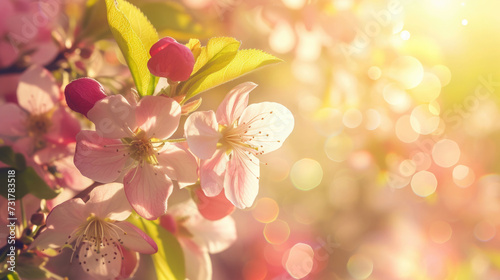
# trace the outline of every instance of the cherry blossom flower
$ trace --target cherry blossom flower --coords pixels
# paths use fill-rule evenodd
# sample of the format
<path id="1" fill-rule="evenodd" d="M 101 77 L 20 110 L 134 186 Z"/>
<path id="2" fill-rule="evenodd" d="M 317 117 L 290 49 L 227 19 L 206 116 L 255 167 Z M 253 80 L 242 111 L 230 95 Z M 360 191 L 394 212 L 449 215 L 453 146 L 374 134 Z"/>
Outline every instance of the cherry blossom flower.
<path id="1" fill-rule="evenodd" d="M 218 195 L 224 189 L 226 198 L 239 208 L 245 208 L 252 205 L 258 192 L 260 171 L 259 160 L 256 156 L 273 151 L 279 148 L 294 128 L 294 119 L 292 113 L 281 104 L 270 102 L 257 103 L 247 106 L 249 92 L 258 85 L 248 82 L 239 85 L 230 91 L 218 108 L 216 113 L 212 111 L 196 112 L 189 116 L 185 124 L 185 131 L 188 144 L 192 152 L 201 159 L 200 178 L 202 188 L 206 195 L 210 197 Z"/>
<path id="2" fill-rule="evenodd" d="M 174 39 L 170 37 L 166 37 L 161 39 L 151 47 L 150 52 L 151 57 L 147 64 L 150 71 L 155 76 L 167 78 L 172 81 L 183 81 L 189 78 L 192 72 L 195 63 L 193 54 L 189 48 L 179 43 Z"/>
<path id="3" fill-rule="evenodd" d="M 86 116 L 88 111 L 92 108 L 97 101 L 102 99 L 106 97 L 106 94 L 104 93 L 104 89 L 100 83 L 93 79 L 89 78 L 82 78 L 71 81 L 66 87 L 65 90 L 65 95 L 68 106 L 73 110 Z"/>
<path id="4" fill-rule="evenodd" d="M 49 71 L 39 66 L 32 66 L 25 71 L 21 76 L 17 90 L 17 98 L 19 104 L 9 103 L 0 106 L 0 135 L 16 142 L 14 146 L 18 150 L 30 156 L 37 149 L 41 149 L 50 144 L 54 144 L 65 145 L 69 143 L 75 142 L 75 137 L 80 129 L 78 121 L 74 118 L 62 107 L 57 105 L 60 98 L 60 92 L 55 80 Z"/>
<path id="5" fill-rule="evenodd" d="M 107 279 L 119 277 L 122 267 L 123 255 L 122 246 L 134 251 L 146 254 L 156 253 L 158 249 L 156 243 L 142 231 L 124 220 L 131 216 L 132 210 L 127 201 L 121 184 L 113 183 L 100 186 L 91 191 L 89 200 L 85 202 L 79 198 L 67 201 L 57 206 L 52 210 L 47 218 L 47 229 L 40 234 L 32 243 L 31 248 L 37 248 L 42 250 L 50 248 L 57 249 L 61 252 L 66 247 L 71 247 L 73 251 L 69 263 L 76 262 L 84 269 L 82 270 L 96 279 Z"/>
<path id="6" fill-rule="evenodd" d="M 159 96 L 146 96 L 135 106 L 131 105 L 122 95 L 113 95 L 98 101 L 88 113 L 88 117 L 96 126 L 96 131 L 81 131 L 77 136 L 77 146 L 74 160 L 75 164 L 82 174 L 96 181 L 106 183 L 118 180 L 123 180 L 126 194 L 129 201 L 136 212 L 146 219 L 156 219 L 167 211 L 167 200 L 173 189 L 173 180 L 177 181 L 181 188 L 194 183 L 198 178 L 196 171 L 196 161 L 192 154 L 180 144 L 168 142 L 168 138 L 175 132 L 178 126 L 181 112 L 180 105 L 171 98 Z"/>
<path id="7" fill-rule="evenodd" d="M 217 221 L 210 221 L 203 218 L 196 209 L 196 206 L 192 200 L 189 200 L 170 207 L 168 213 L 160 218 L 160 225 L 177 236 L 179 242 L 183 250 L 186 268 L 186 278 L 190 280 L 208 280 L 212 279 L 212 267 L 209 254 L 215 254 L 224 251 L 235 242 L 237 237 L 235 223 L 232 217 L 228 216 Z"/>
<path id="8" fill-rule="evenodd" d="M 81 191 L 89 186 L 94 182 L 90 179 L 81 175 L 81 174 L 74 164 L 73 157 L 75 150 L 75 143 L 71 143 L 66 146 L 61 146 L 47 147 L 33 154 L 33 160 L 28 160 L 29 165 L 31 165 L 42 179 L 52 188 L 68 188 L 77 191 Z"/>

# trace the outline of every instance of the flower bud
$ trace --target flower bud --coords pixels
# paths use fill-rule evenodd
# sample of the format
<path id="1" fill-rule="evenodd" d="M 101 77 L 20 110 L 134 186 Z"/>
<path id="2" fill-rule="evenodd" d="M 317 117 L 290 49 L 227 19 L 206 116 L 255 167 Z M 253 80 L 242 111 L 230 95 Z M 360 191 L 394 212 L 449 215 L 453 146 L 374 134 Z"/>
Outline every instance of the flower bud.
<path id="1" fill-rule="evenodd" d="M 167 78 L 172 81 L 184 81 L 188 79 L 192 73 L 195 61 L 191 50 L 186 46 L 179 43 L 174 39 L 170 37 L 166 37 L 161 39 L 151 47 L 150 52 L 151 57 L 147 64 L 150 71 L 155 76 Z"/>
<path id="2" fill-rule="evenodd" d="M 93 107 L 96 102 L 106 97 L 106 94 L 104 93 L 104 89 L 100 83 L 93 79 L 89 78 L 80 78 L 73 81 L 66 86 L 65 91 L 66 102 L 71 109 L 86 116 L 88 111 Z"/>
<path id="3" fill-rule="evenodd" d="M 32 215 L 30 220 L 33 225 L 35 225 L 40 226 L 45 224 L 46 220 L 46 215 L 43 213 L 37 212 Z"/>

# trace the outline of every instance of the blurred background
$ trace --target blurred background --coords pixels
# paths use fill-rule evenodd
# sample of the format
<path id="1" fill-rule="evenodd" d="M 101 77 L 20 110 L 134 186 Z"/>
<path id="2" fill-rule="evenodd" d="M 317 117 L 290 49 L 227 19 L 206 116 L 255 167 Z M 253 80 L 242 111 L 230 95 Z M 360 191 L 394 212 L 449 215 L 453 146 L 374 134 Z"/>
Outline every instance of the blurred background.
<path id="1" fill-rule="evenodd" d="M 228 85 L 228 89 L 244 80 L 252 80 L 260 85 L 251 95 L 250 103 L 271 100 L 284 104 L 294 112 L 296 127 L 283 148 L 265 156 L 259 195 L 253 209 L 233 213 L 237 221 L 239 241 L 228 250 L 212 257 L 216 279 L 500 279 L 500 252 L 498 231 L 500 220 L 500 178 L 498 174 L 499 106 L 500 74 L 498 70 L 500 38 L 498 29 L 499 19 L 494 13 L 500 6 L 497 1 L 410 0 L 365 1 L 343 0 L 319 1 L 293 0 L 271 1 L 196 1 L 184 0 L 183 4 L 190 8 L 196 18 L 217 28 L 216 33 L 235 37 L 243 42 L 242 48 L 260 48 L 283 59 L 283 63 L 252 74 Z M 213 104 L 203 104 L 213 110 L 223 96 Z"/>
<path id="2" fill-rule="evenodd" d="M 500 83 L 500 33 L 499 0 L 180 0 L 176 1 L 134 1 L 163 36 L 170 36 L 185 44 L 191 38 L 199 38 L 204 45 L 211 36 L 230 36 L 242 41 L 242 49 L 257 48 L 281 58 L 284 62 L 263 69 L 202 94 L 203 102 L 201 110 L 215 110 L 226 93 L 237 84 L 250 80 L 260 85 L 250 96 L 250 102 L 275 101 L 287 106 L 295 115 L 295 129 L 281 149 L 262 157 L 260 191 L 253 208 L 234 211 L 238 232 L 238 241 L 226 251 L 212 256 L 214 280 L 361 279 L 500 279 L 500 167 L 499 163 L 500 119 L 499 99 Z M 56 17 L 37 38 L 40 54 L 21 50 L 22 60 L 13 56 L 7 41 L 0 42 L 0 77 L 2 101 L 14 100 L 18 74 L 30 63 L 43 63 L 63 85 L 80 76 L 94 77 L 106 86 L 107 92 L 119 92 L 133 85 L 117 46 L 111 39 L 102 6 L 84 15 L 85 5 L 94 1 L 62 1 L 65 17 Z M 17 15 L 5 9 L 0 14 L 0 27 L 13 26 L 30 12 L 17 8 L 25 0 L 16 2 Z M 162 13 L 157 5 L 164 5 Z"/>

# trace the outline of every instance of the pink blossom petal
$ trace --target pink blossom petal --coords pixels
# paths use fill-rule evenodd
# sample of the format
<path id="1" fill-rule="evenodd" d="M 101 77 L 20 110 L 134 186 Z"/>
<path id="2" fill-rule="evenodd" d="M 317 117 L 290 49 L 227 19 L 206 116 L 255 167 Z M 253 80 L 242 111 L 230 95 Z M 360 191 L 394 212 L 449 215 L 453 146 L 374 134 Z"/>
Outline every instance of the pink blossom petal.
<path id="1" fill-rule="evenodd" d="M 49 214 L 46 221 L 47 226 L 47 230 L 41 233 L 30 246 L 32 248 L 38 247 L 39 249 L 54 248 L 59 248 L 67 242 L 69 243 L 76 238 L 75 230 L 86 220 L 85 213 L 83 211 L 85 203 L 80 199 L 72 199 L 61 204 L 53 208 Z"/>
<path id="2" fill-rule="evenodd" d="M 49 200 L 46 201 L 46 206 L 48 210 L 52 210 L 54 208 L 58 205 L 71 199 L 76 196 L 79 192 L 78 190 L 78 192 L 68 188 L 66 188 L 62 189 L 62 192 L 53 199 Z"/>
<path id="3" fill-rule="evenodd" d="M 123 247 L 121 247 L 122 257 L 123 257 L 120 274 L 117 278 L 117 280 L 125 279 L 129 279 L 133 277 L 137 270 L 139 266 L 140 261 L 140 257 L 139 253 L 136 252 Z"/>
<path id="4" fill-rule="evenodd" d="M 88 111 L 87 116 L 96 126 L 96 130 L 102 137 L 117 139 L 119 138 L 130 137 L 136 128 L 136 120 L 134 108 L 127 101 L 122 95 L 112 95 L 114 96 L 109 96 L 96 102 L 92 109 Z"/>
<path id="5" fill-rule="evenodd" d="M 194 184 L 198 180 L 197 169 L 197 162 L 194 156 L 185 148 L 181 144 L 175 143 L 166 143 L 157 156 L 160 165 L 169 178 L 177 181 L 180 187 L 182 188 L 188 185 Z"/>
<path id="6" fill-rule="evenodd" d="M 55 80 L 51 73 L 47 70 L 37 65 L 33 65 L 24 72 L 21 76 L 17 90 L 17 94 L 19 105 L 30 113 L 35 115 L 45 113 L 52 109 L 57 101 L 59 100 L 60 92 Z"/>
<path id="7" fill-rule="evenodd" d="M 294 118 L 291 112 L 287 108 L 280 104 L 272 102 L 263 102 L 249 105 L 244 111 L 240 118 L 239 123 L 240 125 L 244 123 L 251 126 L 247 130 L 246 135 L 257 135 L 251 141 L 252 145 L 258 146 L 261 154 L 267 153 L 275 150 L 279 148 L 290 134 L 294 127 Z"/>
<path id="8" fill-rule="evenodd" d="M 17 139 L 14 144 L 13 146 L 13 150 L 19 153 L 21 153 L 26 157 L 30 156 L 33 154 L 35 147 L 35 139 L 31 137 L 22 137 L 24 138 Z"/>
<path id="9" fill-rule="evenodd" d="M 109 183 L 95 188 L 89 193 L 90 197 L 85 206 L 88 210 L 88 211 L 94 213 L 98 217 L 102 219 L 106 218 L 117 221 L 122 221 L 128 218 L 132 212 L 132 208 L 128 202 L 122 184 L 116 183 Z"/>
<path id="10" fill-rule="evenodd" d="M 200 187 L 195 190 L 196 199 L 195 197 L 194 199 L 198 208 L 199 213 L 206 219 L 212 221 L 219 220 L 229 215 L 233 212 L 235 208 L 233 204 L 225 197 L 225 193 L 221 191 L 218 196 L 211 197 L 207 197 L 201 187 Z"/>
<path id="11" fill-rule="evenodd" d="M 159 218 L 159 223 L 162 227 L 170 232 L 175 235 L 177 232 L 178 228 L 177 223 L 174 216 L 170 214 L 165 214 Z"/>
<path id="12" fill-rule="evenodd" d="M 195 280 L 201 280 L 212 279 L 212 265 L 210 257 L 208 253 L 200 248 L 196 243 L 187 238 L 180 238 L 179 241 L 181 246 L 183 250 L 186 269 L 186 279 Z"/>
<path id="13" fill-rule="evenodd" d="M 192 152 L 201 159 L 207 159 L 213 156 L 218 142 L 222 135 L 218 131 L 218 125 L 214 111 L 205 111 L 203 112 L 193 112 L 186 120 L 184 127 L 187 142 Z"/>
<path id="14" fill-rule="evenodd" d="M 66 232 L 69 234 L 74 230 L 80 226 L 80 224 L 86 221 L 87 214 L 84 210 L 84 203 L 81 199 L 77 198 L 77 199 L 68 200 L 68 201 L 61 204 L 52 209 L 48 216 L 46 221 L 47 227 Z"/>
<path id="15" fill-rule="evenodd" d="M 226 196 L 236 207 L 241 209 L 252 206 L 253 203 L 258 193 L 260 172 L 259 161 L 254 155 L 246 154 L 240 154 L 235 151 L 234 150 L 232 159 L 228 163 L 224 183 L 224 187 Z"/>
<path id="16" fill-rule="evenodd" d="M 112 244 L 105 246 L 101 247 L 99 251 L 94 251 L 95 247 L 92 243 L 81 244 L 78 254 L 79 256 L 79 260 L 84 271 L 95 279 L 112 279 L 116 278 L 120 274 L 122 262 L 121 253 L 116 245 Z M 90 244 L 92 245 L 85 245 Z"/>
<path id="17" fill-rule="evenodd" d="M 200 167 L 200 177 L 201 187 L 204 193 L 209 197 L 213 197 L 219 195 L 223 188 L 224 184 L 224 177 L 226 170 L 228 158 L 226 154 L 222 149 L 218 149 L 212 157 L 212 158 L 205 160 L 201 160 Z"/>
<path id="18" fill-rule="evenodd" d="M 119 140 L 104 138 L 100 136 L 97 132 L 82 130 L 76 137 L 77 142 L 74 160 L 75 165 L 83 175 L 88 177 L 96 181 L 107 183 L 112 182 L 118 178 L 129 158 L 128 154 L 128 148 L 122 144 Z"/>
<path id="19" fill-rule="evenodd" d="M 68 188 L 77 191 L 81 191 L 85 189 L 93 183 L 94 181 L 82 175 L 75 165 L 74 166 L 73 156 L 68 156 L 55 161 L 53 164 L 62 177 L 62 181 L 61 186 L 66 189 Z"/>
<path id="20" fill-rule="evenodd" d="M 148 138 L 153 138 L 164 139 L 170 137 L 177 129 L 181 114 L 181 107 L 176 101 L 171 98 L 160 96 L 144 96 L 138 104 L 136 110 L 136 117 L 138 126 L 144 131 L 146 131 Z"/>
<path id="21" fill-rule="evenodd" d="M 232 125 L 235 120 L 239 118 L 248 103 L 248 99 L 249 93 L 258 85 L 251 82 L 247 82 L 239 85 L 232 89 L 226 96 L 218 108 L 216 114 L 219 124 L 229 126 L 227 125 Z"/>
<path id="22" fill-rule="evenodd" d="M 122 229 L 127 234 L 120 237 L 123 242 L 123 246 L 134 251 L 144 254 L 152 254 L 157 253 L 158 249 L 157 245 L 152 238 L 138 228 L 128 222 L 124 221 L 122 222 L 118 222 L 114 224 Z"/>
<path id="23" fill-rule="evenodd" d="M 53 40 L 48 40 L 39 42 L 41 41 L 36 42 L 36 45 L 35 50 L 31 55 L 31 59 L 34 64 L 42 65 L 46 65 L 53 61 L 59 52 L 59 48 L 55 43 Z"/>
<path id="24" fill-rule="evenodd" d="M 10 66 L 17 60 L 19 51 L 17 49 L 14 45 L 6 41 L 0 41 L 0 68 L 6 68 Z"/>
<path id="25" fill-rule="evenodd" d="M 16 73 L 17 74 L 4 74 L 0 75 L 0 85 L 2 85 L 0 88 L 0 99 L 3 99 L 9 102 L 18 103 L 17 100 L 17 96 L 16 94 L 17 88 L 19 81 L 21 75 Z"/>
<path id="26" fill-rule="evenodd" d="M 59 107 L 54 113 L 51 118 L 52 124 L 49 129 L 45 137 L 49 142 L 56 144 L 64 144 L 64 145 L 75 142 L 75 138 L 80 130 L 80 123 L 62 107 Z"/>
<path id="27" fill-rule="evenodd" d="M 31 244 L 29 248 L 32 249 L 37 248 L 40 250 L 49 249 L 49 248 L 53 249 L 57 249 L 62 247 L 67 241 L 68 244 L 76 239 L 76 236 L 71 236 L 71 238 L 68 238 L 73 231 L 64 231 L 52 229 L 46 229 L 38 235 L 35 239 Z"/>
<path id="28" fill-rule="evenodd" d="M 139 215 L 149 220 L 153 220 L 166 213 L 167 207 L 167 201 L 173 190 L 173 183 L 161 169 L 155 166 L 148 164 L 144 164 L 143 166 L 139 166 L 130 170 L 124 178 L 124 186 L 127 198 L 134 209 Z"/>
<path id="29" fill-rule="evenodd" d="M 28 134 L 26 124 L 28 116 L 17 104 L 8 103 L 1 106 L 0 107 L 0 124 L 0 135 L 10 137 L 15 137 L 24 136 Z"/>
<path id="30" fill-rule="evenodd" d="M 199 213 L 192 211 L 187 220 L 182 224 L 192 235 L 192 239 L 200 248 L 213 254 L 218 253 L 223 251 L 236 241 L 237 236 L 235 223 L 232 217 L 228 216 L 222 219 L 215 221 L 205 220 Z M 191 209 L 196 206 L 192 200 L 189 200 L 179 205 L 186 209 Z M 186 214 L 183 215 L 179 215 L 180 218 Z"/>

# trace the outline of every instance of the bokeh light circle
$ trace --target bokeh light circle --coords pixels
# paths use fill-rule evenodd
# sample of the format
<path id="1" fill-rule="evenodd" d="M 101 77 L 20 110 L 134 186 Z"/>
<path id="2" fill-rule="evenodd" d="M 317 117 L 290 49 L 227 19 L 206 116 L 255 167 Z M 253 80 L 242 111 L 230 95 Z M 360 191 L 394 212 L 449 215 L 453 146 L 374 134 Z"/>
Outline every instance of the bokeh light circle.
<path id="1" fill-rule="evenodd" d="M 350 128 L 354 128 L 358 127 L 361 123 L 363 119 L 363 115 L 362 114 L 358 109 L 354 108 L 347 109 L 343 116 L 343 123 L 346 127 Z"/>
<path id="2" fill-rule="evenodd" d="M 441 83 L 442 88 L 443 87 L 449 84 L 451 80 L 452 76 L 450 69 L 447 66 L 443 65 L 435 65 L 431 70 L 439 79 Z"/>
<path id="3" fill-rule="evenodd" d="M 377 110 L 373 109 L 367 109 L 365 113 L 365 121 L 366 119 L 365 128 L 368 130 L 374 130 L 378 128 L 381 124 L 382 119 L 381 115 Z"/>
<path id="4" fill-rule="evenodd" d="M 301 279 L 309 275 L 313 268 L 314 262 L 314 252 L 311 246 L 307 244 L 301 243 L 296 243 L 290 250 L 287 257 L 285 264 L 285 268 L 290 275 L 295 279 Z"/>
<path id="5" fill-rule="evenodd" d="M 480 241 L 486 242 L 487 241 L 491 240 L 496 234 L 496 228 L 493 224 L 488 221 L 482 221 L 478 223 L 477 223 L 474 228 L 474 236 Z"/>
<path id="6" fill-rule="evenodd" d="M 423 170 L 414 174 L 411 181 L 411 187 L 414 193 L 419 196 L 424 197 L 426 197 L 434 193 L 437 187 L 437 180 L 434 174 L 428 171 L 424 170 Z"/>
<path id="7" fill-rule="evenodd" d="M 410 116 L 410 123 L 412 128 L 419 134 L 426 135 L 430 134 L 435 131 L 438 127 L 440 123 L 440 119 L 438 115 L 434 114 L 430 109 L 428 105 L 423 104 L 414 108 Z"/>
<path id="8" fill-rule="evenodd" d="M 376 66 L 371 66 L 368 70 L 368 72 L 367 73 L 369 78 L 373 80 L 377 80 L 381 78 L 382 72 L 380 68 Z"/>
<path id="9" fill-rule="evenodd" d="M 430 102 L 436 99 L 440 95 L 441 89 L 441 81 L 437 76 L 432 73 L 425 73 L 422 80 L 420 84 L 411 90 L 412 95 L 417 101 L 424 102 Z"/>
<path id="10" fill-rule="evenodd" d="M 294 47 L 296 43 L 296 39 L 294 31 L 288 22 L 282 20 L 277 23 L 269 38 L 269 45 L 275 52 L 280 53 L 286 53 L 291 51 Z"/>
<path id="11" fill-rule="evenodd" d="M 410 89 L 415 87 L 422 81 L 424 74 L 424 68 L 419 60 L 411 56 L 400 56 L 391 64 L 390 69 L 390 76 L 394 79 L 398 81 L 405 89 Z"/>
<path id="12" fill-rule="evenodd" d="M 385 101 L 392 106 L 393 111 L 401 113 L 407 110 L 410 106 L 411 102 L 410 97 L 405 90 L 395 83 L 390 83 L 384 87 L 383 92 L 383 96 Z"/>
<path id="13" fill-rule="evenodd" d="M 471 185 L 475 180 L 475 175 L 474 171 L 470 168 L 464 165 L 458 165 L 454 167 L 452 175 L 453 175 L 453 180 L 456 185 L 462 188 L 465 188 Z"/>
<path id="14" fill-rule="evenodd" d="M 275 220 L 277 217 L 279 213 L 279 207 L 276 201 L 271 198 L 265 197 L 258 199 L 254 207 L 252 210 L 252 214 L 255 219 L 260 222 L 265 223 L 269 223 Z"/>
<path id="15" fill-rule="evenodd" d="M 444 221 L 434 221 L 429 227 L 429 231 L 430 239 L 434 242 L 440 244 L 447 242 L 451 237 L 453 232 L 451 227 L 450 224 Z"/>
<path id="16" fill-rule="evenodd" d="M 336 109 L 330 108 L 323 108 L 314 113 L 313 117 L 314 123 L 317 131 L 321 134 L 325 136 L 329 136 L 338 135 L 342 131 L 344 127 L 343 122 L 343 116 L 342 112 Z"/>
<path id="17" fill-rule="evenodd" d="M 270 244 L 278 245 L 282 244 L 288 240 L 290 233 L 290 229 L 288 223 L 282 220 L 279 219 L 265 225 L 263 233 L 265 238 Z"/>
<path id="18" fill-rule="evenodd" d="M 403 161 L 402 161 L 399 166 L 399 171 L 401 175 L 408 177 L 414 174 L 416 171 L 417 166 L 416 165 L 412 160 L 407 159 Z"/>
<path id="19" fill-rule="evenodd" d="M 349 258 L 347 265 L 347 269 L 350 275 L 354 278 L 360 280 L 367 279 L 372 274 L 373 270 L 373 262 L 371 258 L 362 254 L 355 254 Z"/>
<path id="20" fill-rule="evenodd" d="M 433 147 L 432 152 L 432 156 L 434 161 L 437 165 L 445 168 L 450 167 L 454 165 L 458 162 L 461 153 L 460 149 L 458 145 L 455 141 L 448 139 L 442 139 L 436 143 Z"/>
<path id="21" fill-rule="evenodd" d="M 323 170 L 319 162 L 315 160 L 308 158 L 304 158 L 294 163 L 291 169 L 290 177 L 293 184 L 297 189 L 306 191 L 313 189 L 318 186 L 321 182 L 323 177 Z"/>
<path id="22" fill-rule="evenodd" d="M 414 142 L 419 138 L 419 134 L 411 127 L 410 115 L 403 115 L 396 121 L 395 128 L 395 133 L 398 139 L 405 143 L 410 143 Z"/>
<path id="23" fill-rule="evenodd" d="M 354 144 L 352 140 L 349 136 L 344 134 L 339 135 L 328 138 L 325 142 L 324 149 L 327 156 L 330 160 L 337 162 L 342 162 L 346 160 L 353 150 Z"/>

